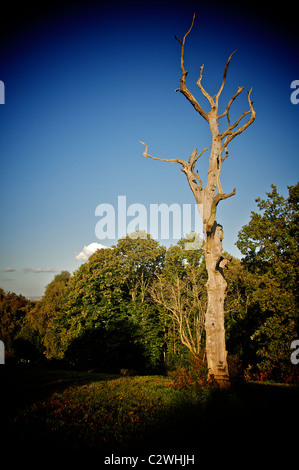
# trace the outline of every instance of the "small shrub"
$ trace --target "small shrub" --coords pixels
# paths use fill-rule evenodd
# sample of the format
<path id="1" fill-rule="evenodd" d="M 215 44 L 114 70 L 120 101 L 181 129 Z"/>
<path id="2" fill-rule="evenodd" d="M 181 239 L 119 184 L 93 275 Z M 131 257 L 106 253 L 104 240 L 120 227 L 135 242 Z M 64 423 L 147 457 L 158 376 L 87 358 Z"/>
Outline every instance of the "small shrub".
<path id="1" fill-rule="evenodd" d="M 124 376 L 133 376 L 137 375 L 137 372 L 133 369 L 124 369 L 124 368 L 120 370 L 120 374 Z"/>
<path id="2" fill-rule="evenodd" d="M 202 398 L 207 397 L 213 385 L 208 379 L 208 370 L 206 361 L 194 358 L 190 360 L 188 365 L 179 367 L 174 371 L 170 372 L 169 374 L 172 379 L 172 387 L 178 390 L 186 392 L 189 398 L 199 396 Z"/>

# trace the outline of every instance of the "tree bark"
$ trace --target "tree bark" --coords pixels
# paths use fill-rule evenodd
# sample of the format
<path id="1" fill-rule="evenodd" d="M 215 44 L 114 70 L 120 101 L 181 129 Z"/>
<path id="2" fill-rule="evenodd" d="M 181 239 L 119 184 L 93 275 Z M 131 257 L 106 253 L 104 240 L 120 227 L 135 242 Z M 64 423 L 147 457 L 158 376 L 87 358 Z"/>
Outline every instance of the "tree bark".
<path id="1" fill-rule="evenodd" d="M 227 284 L 224 275 L 223 267 L 227 261 L 223 256 L 222 242 L 223 238 L 223 227 L 216 222 L 216 211 L 219 201 L 233 195 L 234 191 L 229 195 L 224 195 L 220 181 L 221 166 L 222 162 L 221 157 L 221 148 L 222 140 L 219 132 L 217 118 L 217 109 L 215 106 L 211 111 L 209 118 L 210 129 L 212 137 L 212 145 L 209 163 L 207 182 L 203 195 L 202 201 L 203 207 L 203 229 L 205 237 L 205 244 L 204 246 L 206 267 L 208 275 L 208 280 L 206 284 L 208 300 L 205 321 L 206 345 L 206 354 L 209 373 L 209 377 L 222 388 L 226 388 L 230 386 L 227 359 L 227 354 L 225 342 L 224 311 L 224 303 Z"/>
<path id="2" fill-rule="evenodd" d="M 226 262 L 222 255 L 222 243 L 223 233 L 221 225 L 215 222 L 211 231 L 206 234 L 205 255 L 206 267 L 208 274 L 208 280 L 206 285 L 208 297 L 208 301 L 205 319 L 206 345 L 206 353 L 209 372 L 209 376 L 222 388 L 228 387 L 230 383 L 229 378 L 227 360 L 227 353 L 225 343 L 224 312 L 224 307 L 225 293 L 227 284 L 224 276 L 222 263 Z"/>

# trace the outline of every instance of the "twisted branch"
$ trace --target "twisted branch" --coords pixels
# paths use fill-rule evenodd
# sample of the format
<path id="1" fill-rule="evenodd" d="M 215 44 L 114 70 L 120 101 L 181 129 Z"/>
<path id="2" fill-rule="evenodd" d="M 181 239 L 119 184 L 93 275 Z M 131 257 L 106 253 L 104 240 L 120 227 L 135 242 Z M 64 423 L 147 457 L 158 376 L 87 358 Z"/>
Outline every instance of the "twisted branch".
<path id="1" fill-rule="evenodd" d="M 149 158 L 166 162 L 175 163 L 179 163 L 184 166 L 187 165 L 187 162 L 183 160 L 178 158 L 176 159 L 166 159 L 152 156 L 147 153 L 148 151 L 148 145 L 145 143 L 141 141 L 138 141 L 146 147 L 144 153 L 143 151 L 143 156 Z"/>
<path id="2" fill-rule="evenodd" d="M 212 108 L 206 113 L 186 86 L 186 79 L 188 72 L 185 68 L 184 61 L 184 54 L 185 42 L 193 27 L 195 18 L 194 13 L 190 28 L 181 40 L 174 36 L 181 46 L 181 67 L 182 75 L 180 81 L 180 87 L 174 91 L 179 91 L 185 96 L 195 109 L 209 124 L 213 141 L 206 188 L 204 188 L 200 177 L 198 171 L 195 171 L 195 164 L 198 159 L 208 148 L 205 148 L 198 156 L 196 147 L 193 151 L 188 162 L 180 158 L 170 159 L 155 157 L 148 154 L 148 145 L 140 141 L 145 147 L 144 156 L 153 159 L 173 163 L 179 163 L 182 167 L 181 171 L 187 176 L 188 182 L 198 204 L 205 203 L 208 208 L 209 214 L 206 218 L 207 230 L 210 231 L 216 219 L 216 209 L 219 201 L 229 198 L 235 194 L 236 189 L 227 195 L 223 192 L 220 180 L 221 165 L 229 155 L 227 148 L 228 144 L 238 135 L 244 131 L 252 124 L 255 119 L 255 112 L 251 98 L 252 88 L 248 93 L 248 98 L 249 110 L 243 112 L 239 118 L 231 125 L 230 114 L 231 105 L 244 89 L 244 87 L 239 87 L 228 103 L 225 110 L 222 114 L 218 115 L 218 109 L 219 99 L 225 86 L 228 68 L 231 60 L 236 51 L 230 55 L 225 65 L 223 75 L 222 82 L 217 94 L 213 97 L 206 91 L 202 85 L 203 72 L 204 64 L 200 69 L 200 75 L 197 81 L 198 86 Z M 227 129 L 220 133 L 218 120 L 226 116 L 228 124 Z M 250 115 L 247 121 L 239 127 L 238 126 L 246 115 Z M 224 150 L 226 155 L 221 156 Z M 216 187 L 218 191 L 216 195 Z"/>
<path id="3" fill-rule="evenodd" d="M 212 119 L 217 121 L 222 117 L 227 116 L 228 123 L 228 127 L 221 135 L 222 141 L 225 137 L 225 141 L 222 147 L 222 151 L 228 144 L 235 137 L 245 130 L 255 119 L 255 112 L 252 106 L 253 102 L 250 99 L 251 89 L 248 94 L 249 111 L 245 111 L 233 125 L 231 125 L 229 113 L 232 104 L 240 93 L 243 91 L 244 87 L 238 87 L 237 91 L 230 100 L 227 105 L 226 109 L 222 114 L 218 115 L 218 109 L 219 99 L 225 85 L 229 65 L 232 57 L 236 51 L 233 52 L 229 57 L 224 68 L 222 83 L 215 97 L 213 97 L 206 91 L 202 85 L 203 71 L 204 65 L 201 66 L 200 71 L 200 75 L 197 81 L 197 84 L 203 95 L 207 100 L 211 107 L 211 111 L 205 112 L 196 99 L 188 89 L 186 86 L 186 79 L 188 72 L 185 68 L 184 63 L 184 51 L 186 39 L 193 27 L 195 18 L 195 13 L 194 13 L 191 26 L 181 41 L 176 35 L 175 38 L 181 45 L 181 65 L 182 75 L 180 81 L 180 88 L 176 89 L 176 92 L 180 91 L 192 105 L 199 114 L 210 124 Z M 238 125 L 243 118 L 249 114 L 251 114 L 250 119 L 240 128 L 236 131 L 232 132 Z"/>
<path id="4" fill-rule="evenodd" d="M 226 64 L 224 69 L 223 80 L 220 88 L 217 94 L 216 93 L 215 103 L 218 110 L 218 104 L 219 98 L 223 90 L 226 80 L 227 71 L 229 66 L 229 64 L 233 55 L 234 55 L 236 51 L 234 51 L 229 57 Z"/>
<path id="5" fill-rule="evenodd" d="M 253 102 L 250 98 L 252 90 L 252 87 L 248 93 L 248 98 L 249 110 L 244 112 L 236 121 L 233 125 L 230 125 L 230 121 L 228 115 L 230 106 L 236 97 L 240 94 L 244 87 L 239 87 L 238 91 L 233 97 L 230 101 L 223 115 L 217 117 L 223 117 L 226 113 L 228 117 L 229 126 L 221 135 L 221 140 L 225 139 L 223 144 L 221 148 L 221 153 L 233 139 L 244 131 L 253 123 L 255 119 L 256 113 L 253 107 Z M 233 131 L 238 125 L 243 118 L 250 113 L 250 118 L 240 127 L 235 131 Z"/>
<path id="6" fill-rule="evenodd" d="M 173 163 L 180 163 L 183 167 L 181 170 L 187 177 L 190 187 L 197 201 L 197 203 L 201 203 L 202 179 L 199 176 L 198 169 L 195 174 L 195 163 L 203 154 L 206 151 L 210 148 L 204 148 L 198 156 L 196 147 L 192 153 L 190 157 L 188 162 L 184 160 L 179 158 L 175 159 L 168 159 L 157 157 L 152 156 L 148 154 L 148 145 L 142 141 L 138 141 L 145 146 L 145 151 L 143 152 L 143 156 L 157 160 Z"/>
<path id="7" fill-rule="evenodd" d="M 195 18 L 195 13 L 194 13 L 191 26 L 187 33 L 185 35 L 182 41 L 176 36 L 175 35 L 175 39 L 181 44 L 181 64 L 182 76 L 180 80 L 180 88 L 175 90 L 176 92 L 179 91 L 185 96 L 199 114 L 207 121 L 208 121 L 208 115 L 209 114 L 204 111 L 190 91 L 187 89 L 186 84 L 186 79 L 188 72 L 185 68 L 184 65 L 184 50 L 185 42 L 186 38 L 191 31 L 193 27 Z"/>
<path id="8" fill-rule="evenodd" d="M 200 76 L 198 80 L 197 79 L 197 84 L 200 89 L 202 93 L 209 102 L 211 106 L 211 109 L 213 109 L 215 105 L 215 103 L 213 99 L 209 94 L 204 88 L 201 83 L 203 75 L 203 72 L 204 64 L 203 64 L 200 69 Z M 209 113 L 208 114 L 209 116 Z"/>

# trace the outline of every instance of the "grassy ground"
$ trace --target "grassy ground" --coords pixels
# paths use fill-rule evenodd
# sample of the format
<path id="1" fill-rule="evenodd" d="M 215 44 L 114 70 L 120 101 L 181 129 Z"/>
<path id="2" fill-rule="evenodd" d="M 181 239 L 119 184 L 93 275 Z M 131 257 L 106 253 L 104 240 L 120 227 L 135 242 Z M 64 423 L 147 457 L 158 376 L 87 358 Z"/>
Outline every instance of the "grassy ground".
<path id="1" fill-rule="evenodd" d="M 115 375 L 29 367 L 19 367 L 11 369 L 5 367 L 0 370 L 2 419 L 5 429 L 4 451 L 15 459 L 19 458 L 23 464 L 27 461 L 40 463 L 37 452 L 47 461 L 51 458 L 60 462 L 63 454 L 67 462 L 83 458 L 84 462 L 95 457 L 102 463 L 105 456 L 118 455 L 148 456 L 152 454 L 194 454 L 198 463 L 209 455 L 213 462 L 218 459 L 244 459 L 256 457 L 257 461 L 269 462 L 275 456 L 283 457 L 285 465 L 297 453 L 297 438 L 296 429 L 299 423 L 298 407 L 299 387 L 254 383 L 244 384 L 228 393 L 213 392 L 208 396 L 204 394 L 192 395 L 173 389 L 170 378 L 161 376 L 125 377 Z"/>

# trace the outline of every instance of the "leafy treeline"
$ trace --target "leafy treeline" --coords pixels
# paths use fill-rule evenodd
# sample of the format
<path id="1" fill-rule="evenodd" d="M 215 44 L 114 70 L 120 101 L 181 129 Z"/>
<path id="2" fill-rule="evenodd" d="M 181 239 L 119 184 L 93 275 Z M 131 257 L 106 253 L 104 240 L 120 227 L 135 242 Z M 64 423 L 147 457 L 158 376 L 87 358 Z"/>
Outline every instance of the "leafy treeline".
<path id="1" fill-rule="evenodd" d="M 31 302 L 21 296 L 0 290 L 0 337 L 5 343 L 7 355 L 17 358 L 61 360 L 78 367 L 96 368 L 108 371 L 133 369 L 137 371 L 158 371 L 184 363 L 190 357 L 204 359 L 204 317 L 206 306 L 206 285 L 207 277 L 201 248 L 186 250 L 188 238 L 167 249 L 147 235 L 140 238 L 127 236 L 110 249 L 99 250 L 71 276 L 67 271 L 57 275 L 47 287 L 41 301 Z M 237 245 L 244 257 L 241 261 L 232 257 L 225 269 L 228 289 L 225 303 L 227 346 L 232 365 L 238 363 L 248 378 L 294 381 L 298 378 L 297 366 L 290 361 L 292 340 L 299 339 L 298 320 L 298 216 L 299 184 L 289 187 L 288 198 L 281 197 L 274 185 L 266 200 L 257 199 L 258 212 L 252 212 L 250 222 L 240 230 Z"/>

